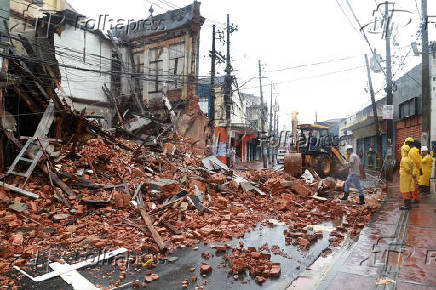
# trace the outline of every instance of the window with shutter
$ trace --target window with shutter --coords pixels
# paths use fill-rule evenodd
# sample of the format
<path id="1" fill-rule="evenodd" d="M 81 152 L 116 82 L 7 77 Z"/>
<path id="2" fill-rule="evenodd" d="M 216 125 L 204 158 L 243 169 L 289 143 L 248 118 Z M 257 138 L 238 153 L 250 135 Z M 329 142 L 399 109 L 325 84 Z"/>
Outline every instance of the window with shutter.
<path id="1" fill-rule="evenodd" d="M 139 74 L 139 76 L 137 76 L 139 83 L 139 89 L 141 96 L 143 92 L 143 88 L 144 68 L 144 53 L 143 51 L 139 51 L 141 52 L 133 53 L 134 63 L 135 61 L 135 72 Z"/>
<path id="2" fill-rule="evenodd" d="M 148 93 L 157 93 L 162 91 L 163 73 L 163 47 L 158 47 L 156 48 L 150 49 L 149 54 L 148 65 L 149 63 L 148 70 L 148 74 L 147 78 L 149 79 Z"/>
<path id="3" fill-rule="evenodd" d="M 169 46 L 169 70 L 168 74 L 169 88 L 172 89 L 176 89 L 181 87 L 181 82 L 183 78 L 184 72 L 185 74 L 184 67 L 185 49 L 185 45 L 184 41 L 179 43 L 173 44 Z"/>

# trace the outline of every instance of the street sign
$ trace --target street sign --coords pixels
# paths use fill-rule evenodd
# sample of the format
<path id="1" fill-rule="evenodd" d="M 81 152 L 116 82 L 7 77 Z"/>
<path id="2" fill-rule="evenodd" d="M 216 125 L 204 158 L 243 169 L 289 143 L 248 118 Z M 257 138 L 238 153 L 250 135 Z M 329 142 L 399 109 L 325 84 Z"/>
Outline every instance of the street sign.
<path id="1" fill-rule="evenodd" d="M 384 105 L 383 108 L 383 119 L 393 119 L 394 110 L 394 106 L 392 105 Z"/>

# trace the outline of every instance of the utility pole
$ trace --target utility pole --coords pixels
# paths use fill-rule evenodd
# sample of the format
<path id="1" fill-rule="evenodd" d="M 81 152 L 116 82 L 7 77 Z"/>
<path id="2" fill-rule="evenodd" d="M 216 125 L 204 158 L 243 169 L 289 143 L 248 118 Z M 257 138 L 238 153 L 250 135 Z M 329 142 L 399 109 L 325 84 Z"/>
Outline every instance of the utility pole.
<path id="1" fill-rule="evenodd" d="M 230 25 L 229 14 L 227 14 L 227 30 L 226 28 L 227 36 L 227 43 L 226 66 L 225 87 L 224 96 L 224 100 L 226 115 L 227 128 L 230 127 L 231 119 L 231 94 L 232 94 L 231 90 L 232 82 L 231 71 L 230 44 Z"/>
<path id="2" fill-rule="evenodd" d="M 274 106 L 274 115 L 273 119 L 274 125 L 273 132 L 275 143 L 273 154 L 274 158 L 272 159 L 274 160 L 273 164 L 275 164 L 277 163 L 278 145 L 278 134 L 277 130 L 278 124 L 277 113 L 278 109 L 277 98 L 276 96 Z"/>
<path id="3" fill-rule="evenodd" d="M 318 120 L 317 111 L 315 111 L 315 124 L 317 124 Z"/>
<path id="4" fill-rule="evenodd" d="M 429 146 L 430 149 L 429 141 L 431 122 L 431 89 L 430 66 L 430 52 L 428 43 L 427 6 L 427 0 L 422 0 L 422 24 L 421 32 L 422 38 L 422 100 L 422 135 L 421 137 L 422 141 L 422 145 Z"/>
<path id="5" fill-rule="evenodd" d="M 269 131 L 269 135 L 272 136 L 273 134 L 272 118 L 273 116 L 273 103 L 272 105 L 273 99 L 273 83 L 271 82 L 271 88 L 270 105 L 270 118 Z"/>
<path id="6" fill-rule="evenodd" d="M 212 30 L 212 41 L 211 62 L 211 72 L 210 89 L 209 110 L 209 118 L 211 122 L 213 131 L 215 127 L 215 66 L 216 60 L 215 39 L 215 25 L 213 25 Z"/>
<path id="7" fill-rule="evenodd" d="M 389 15 L 389 3 L 385 2 L 385 30 L 386 52 L 386 81 L 387 85 L 386 89 L 387 101 L 387 105 L 393 105 L 392 77 L 391 49 L 390 45 L 391 37 L 391 33 L 390 28 L 391 26 L 390 21 L 391 19 Z M 387 131 L 387 136 L 386 157 L 387 163 L 386 177 L 389 181 L 392 179 L 394 162 L 393 161 L 393 119 L 386 119 Z"/>
<path id="8" fill-rule="evenodd" d="M 263 167 L 267 169 L 267 158 L 265 150 L 265 143 L 263 138 L 264 136 L 263 135 L 265 131 L 265 120 L 264 103 L 262 85 L 262 77 L 261 60 L 258 61 L 259 71 L 259 79 L 260 87 L 261 107 L 261 117 L 260 115 L 261 121 L 261 135 L 260 133 L 261 139 L 261 149 L 262 153 Z"/>
<path id="9" fill-rule="evenodd" d="M 365 60 L 367 71 L 369 87 L 374 118 L 375 120 L 376 138 L 377 158 L 376 162 L 377 166 L 381 166 L 382 156 L 382 151 L 381 140 L 380 129 L 377 112 L 375 97 L 374 89 L 373 88 L 368 59 L 367 54 L 365 54 Z"/>
<path id="10" fill-rule="evenodd" d="M 273 97 L 273 83 L 271 82 L 270 84 L 271 88 L 270 105 L 269 132 L 269 136 L 268 141 L 269 139 L 268 146 L 268 153 L 271 164 L 274 164 L 273 159 L 273 149 L 271 143 L 272 143 L 273 135 L 273 126 L 272 121 L 273 111 L 272 113 L 273 107 L 273 103 L 272 105 Z"/>
<path id="11" fill-rule="evenodd" d="M 275 129 L 274 130 L 276 138 L 278 135 L 278 114 L 277 114 L 279 110 L 278 107 L 277 98 L 277 96 L 275 100 L 274 117 L 275 122 L 274 127 Z"/>
<path id="12" fill-rule="evenodd" d="M 227 15 L 227 25 L 226 29 L 227 35 L 227 43 L 226 66 L 226 70 L 224 96 L 224 101 L 226 116 L 226 133 L 227 137 L 226 146 L 226 152 L 229 153 L 231 148 L 231 136 L 230 132 L 231 128 L 231 120 L 232 98 L 232 83 L 233 79 L 231 75 L 232 69 L 231 63 L 230 48 L 230 34 L 236 30 L 237 30 L 237 27 L 233 27 L 233 25 L 230 25 L 230 18 L 228 13 Z M 228 166 L 230 160 L 227 158 Z"/>

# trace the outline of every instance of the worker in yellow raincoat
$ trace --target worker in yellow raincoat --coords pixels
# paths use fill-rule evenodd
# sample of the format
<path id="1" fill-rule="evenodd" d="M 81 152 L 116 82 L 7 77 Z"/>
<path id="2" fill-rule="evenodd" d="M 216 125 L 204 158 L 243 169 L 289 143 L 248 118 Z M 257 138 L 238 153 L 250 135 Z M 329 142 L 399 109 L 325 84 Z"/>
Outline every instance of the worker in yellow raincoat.
<path id="1" fill-rule="evenodd" d="M 411 209 L 411 191 L 415 189 L 410 187 L 415 184 L 413 184 L 413 173 L 414 165 L 412 161 L 409 156 L 410 146 L 404 144 L 401 148 L 401 156 L 402 156 L 400 164 L 400 191 L 402 195 L 404 201 L 404 205 L 399 208 L 402 210 L 407 210 Z"/>
<path id="2" fill-rule="evenodd" d="M 415 177 L 412 182 L 414 184 L 410 186 L 414 188 L 414 189 L 415 190 L 411 191 L 412 197 L 412 203 L 416 203 L 420 201 L 417 183 L 417 179 L 422 173 L 422 158 L 420 154 L 420 150 L 418 149 L 414 141 L 411 147 L 409 154 L 410 159 L 412 160 L 414 164 L 413 175 Z"/>
<path id="3" fill-rule="evenodd" d="M 432 155 L 433 157 L 433 152 L 429 152 L 427 146 L 422 146 L 421 150 L 422 160 L 422 175 L 420 175 L 418 179 L 419 189 L 420 192 L 426 194 L 430 193 L 430 179 L 432 168 L 433 160 Z"/>
<path id="4" fill-rule="evenodd" d="M 412 143 L 413 144 L 415 141 L 413 138 L 409 137 L 405 139 L 404 144 L 405 145 L 409 145 L 410 147 Z"/>

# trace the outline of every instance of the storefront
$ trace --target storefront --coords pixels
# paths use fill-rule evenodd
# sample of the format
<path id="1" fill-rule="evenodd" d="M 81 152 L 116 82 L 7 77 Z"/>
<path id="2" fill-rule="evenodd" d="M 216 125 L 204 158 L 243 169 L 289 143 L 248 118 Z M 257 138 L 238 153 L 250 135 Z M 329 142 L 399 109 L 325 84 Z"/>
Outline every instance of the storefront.
<path id="1" fill-rule="evenodd" d="M 260 159 L 260 148 L 258 151 L 256 147 L 260 147 L 260 143 L 258 139 L 258 132 L 253 128 L 247 125 L 239 124 L 237 125 L 233 124 L 230 130 L 231 130 L 230 137 L 231 135 L 231 144 L 234 151 L 235 151 L 236 159 L 240 159 L 238 161 L 244 162 L 248 162 Z"/>
<path id="2" fill-rule="evenodd" d="M 346 128 L 347 130 L 351 130 L 355 139 L 355 151 L 360 157 L 362 162 L 366 167 L 375 169 L 376 167 L 377 148 L 376 141 L 376 129 L 375 120 L 373 116 L 368 116 L 363 119 L 357 122 L 355 122 Z M 386 153 L 386 122 L 379 118 L 379 121 L 381 133 L 381 149 L 383 160 Z"/>

